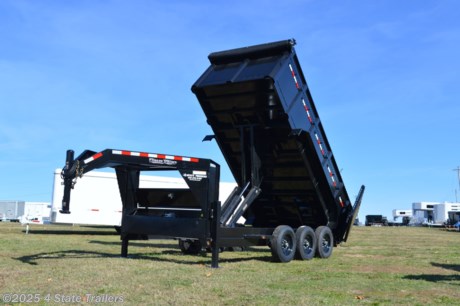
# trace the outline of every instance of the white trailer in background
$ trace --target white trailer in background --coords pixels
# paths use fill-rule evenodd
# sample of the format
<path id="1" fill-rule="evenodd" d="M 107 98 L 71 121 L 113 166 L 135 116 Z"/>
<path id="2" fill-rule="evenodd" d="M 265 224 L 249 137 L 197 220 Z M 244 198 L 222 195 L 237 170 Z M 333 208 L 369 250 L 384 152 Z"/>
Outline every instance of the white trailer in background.
<path id="1" fill-rule="evenodd" d="M 412 215 L 412 210 L 402 210 L 394 209 L 392 213 L 394 218 L 405 217 L 411 217 Z"/>
<path id="2" fill-rule="evenodd" d="M 25 204 L 25 208 L 24 215 L 31 217 L 38 217 L 49 218 L 51 211 L 51 203 L 49 202 L 30 202 L 26 201 Z"/>
<path id="3" fill-rule="evenodd" d="M 393 219 L 392 225 L 408 225 L 412 217 L 412 210 L 401 210 L 395 209 L 392 211 Z"/>
<path id="4" fill-rule="evenodd" d="M 414 225 L 431 224 L 435 223 L 434 222 L 433 215 L 434 217 L 434 207 L 440 203 L 437 202 L 417 202 L 412 204 L 413 217 L 412 221 Z"/>
<path id="5" fill-rule="evenodd" d="M 45 223 L 49 221 L 50 211 L 51 206 L 49 202 L 38 202 L 16 201 L 0 201 L 0 221 L 20 222 L 24 223 L 27 222 L 31 222 L 41 224 Z"/>
<path id="6" fill-rule="evenodd" d="M 434 206 L 434 223 L 437 224 L 454 224 L 459 221 L 460 221 L 460 203 L 445 202 Z"/>
<path id="7" fill-rule="evenodd" d="M 59 212 L 61 208 L 63 196 L 64 188 L 61 177 L 61 169 L 56 169 L 54 173 L 54 177 L 51 214 L 51 223 L 57 223 L 108 226 L 113 226 L 117 227 L 121 226 L 122 210 L 122 205 L 116 175 L 112 172 L 101 172 L 93 171 L 86 173 L 83 177 L 78 179 L 72 191 L 72 205 L 71 214 L 63 214 Z M 140 181 L 140 188 L 188 188 L 186 182 L 180 177 L 174 177 L 143 175 L 141 172 Z M 219 192 L 219 201 L 224 202 L 237 184 L 231 183 L 221 182 Z"/>
<path id="8" fill-rule="evenodd" d="M 18 222 L 20 218 L 24 213 L 25 206 L 25 202 L 23 201 L 11 201 L 5 200 L 7 201 L 0 201 L 0 221 L 9 222 Z"/>
<path id="9" fill-rule="evenodd" d="M 453 224 L 459 221 L 460 217 L 460 203 L 444 202 L 418 202 L 413 204 L 413 219 L 415 224 L 424 224 L 437 226 L 441 226 L 447 224 Z"/>
<path id="10" fill-rule="evenodd" d="M 24 213 L 20 218 L 20 222 L 25 224 L 26 223 L 43 224 L 50 223 L 51 205 L 49 202 L 25 202 Z"/>

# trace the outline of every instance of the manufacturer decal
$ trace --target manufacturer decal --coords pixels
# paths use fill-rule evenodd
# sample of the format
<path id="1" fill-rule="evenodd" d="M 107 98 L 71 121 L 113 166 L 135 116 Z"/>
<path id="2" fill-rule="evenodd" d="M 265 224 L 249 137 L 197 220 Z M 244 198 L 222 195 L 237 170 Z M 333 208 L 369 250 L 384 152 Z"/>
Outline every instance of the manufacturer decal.
<path id="1" fill-rule="evenodd" d="M 149 158 L 149 162 L 153 164 L 166 165 L 170 166 L 177 165 L 177 161 L 164 159 Z"/>
<path id="2" fill-rule="evenodd" d="M 207 178 L 207 172 L 205 171 L 194 171 L 191 173 L 185 173 L 183 174 L 184 178 L 188 179 L 190 181 L 200 182 L 202 179 Z"/>

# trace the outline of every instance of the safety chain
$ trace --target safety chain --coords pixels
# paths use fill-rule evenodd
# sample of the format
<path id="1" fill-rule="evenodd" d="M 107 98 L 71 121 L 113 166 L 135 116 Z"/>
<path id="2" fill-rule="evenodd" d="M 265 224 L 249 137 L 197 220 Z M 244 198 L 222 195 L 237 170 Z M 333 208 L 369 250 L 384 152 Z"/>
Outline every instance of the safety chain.
<path id="1" fill-rule="evenodd" d="M 72 183 L 71 188 L 73 189 L 77 181 L 77 178 L 81 178 L 83 175 L 83 167 L 80 167 L 80 162 L 78 159 L 74 164 L 72 168 L 75 168 L 75 175 L 73 179 L 72 178 Z M 63 173 L 67 172 L 65 170 L 68 166 L 68 164 L 66 164 L 62 170 L 60 175 L 61 177 L 61 179 L 65 180 L 66 178 L 65 174 Z M 60 184 L 64 185 L 64 181 Z M 72 172 L 73 172 L 71 168 L 69 171 Z"/>

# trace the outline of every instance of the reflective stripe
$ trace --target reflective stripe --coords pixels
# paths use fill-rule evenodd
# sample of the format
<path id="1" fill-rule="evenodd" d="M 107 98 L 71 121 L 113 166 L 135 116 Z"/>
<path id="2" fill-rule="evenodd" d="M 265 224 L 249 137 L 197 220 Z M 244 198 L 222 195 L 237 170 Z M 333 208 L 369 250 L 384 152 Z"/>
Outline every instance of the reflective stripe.
<path id="1" fill-rule="evenodd" d="M 84 161 L 85 164 L 89 164 L 88 163 L 93 161 L 99 158 L 103 155 L 102 152 L 101 152 L 94 154 L 94 155 L 89 158 L 88 158 L 85 160 Z"/>
<path id="2" fill-rule="evenodd" d="M 339 197 L 339 202 L 342 208 L 343 206 L 344 208 L 344 204 L 343 201 L 341 197 Z"/>
<path id="3" fill-rule="evenodd" d="M 310 111 L 304 99 L 302 97 L 302 101 L 303 105 L 308 117 L 308 120 L 311 122 L 309 123 L 313 123 L 313 120 L 310 114 Z"/>
<path id="4" fill-rule="evenodd" d="M 289 69 L 290 67 L 291 74 L 294 80 L 296 88 L 299 89 L 300 89 L 300 86 L 297 80 L 295 72 L 293 69 L 293 68 L 291 64 L 289 64 Z"/>
<path id="5" fill-rule="evenodd" d="M 150 153 L 140 152 L 124 151 L 116 150 L 112 150 L 112 154 L 119 155 L 129 156 L 142 157 L 147 157 L 161 159 L 173 160 L 177 161 L 196 162 L 194 163 L 199 162 L 199 159 L 197 158 L 178 156 Z"/>
<path id="6" fill-rule="evenodd" d="M 315 137 L 317 141 L 317 143 L 323 156 L 325 156 L 325 152 L 323 148 L 322 144 L 319 138 L 318 134 L 315 133 Z"/>

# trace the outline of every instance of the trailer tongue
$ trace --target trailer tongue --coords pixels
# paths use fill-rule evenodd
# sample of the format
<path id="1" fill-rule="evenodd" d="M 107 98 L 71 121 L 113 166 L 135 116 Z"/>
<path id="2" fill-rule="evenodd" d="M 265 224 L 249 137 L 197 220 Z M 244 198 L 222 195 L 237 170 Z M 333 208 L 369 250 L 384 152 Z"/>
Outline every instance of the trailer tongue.
<path id="1" fill-rule="evenodd" d="M 180 243 L 184 252 L 191 252 L 190 248 L 199 245 L 197 252 L 201 251 L 201 246 L 209 245 L 213 252 L 213 265 L 217 265 L 218 256 L 215 244 L 217 232 L 217 213 L 220 207 L 218 202 L 220 166 L 211 160 L 207 159 L 163 154 L 107 149 L 100 152 L 86 150 L 75 159 L 73 150 L 68 150 L 66 164 L 62 172 L 62 177 L 64 181 L 64 192 L 61 213 L 70 213 L 70 194 L 76 179 L 95 169 L 110 167 L 115 169 L 123 208 L 121 232 L 122 248 L 121 255 L 125 258 L 128 254 L 128 244 L 130 240 L 164 238 L 173 238 L 182 239 Z M 141 188 L 139 184 L 140 171 L 178 171 L 185 181 L 189 188 Z"/>
<path id="2" fill-rule="evenodd" d="M 207 159 L 109 149 L 99 152 L 85 151 L 74 159 L 73 151 L 67 151 L 66 164 L 62 172 L 64 183 L 64 193 L 61 213 L 70 213 L 70 193 L 76 179 L 85 173 L 97 168 L 110 167 L 115 168 L 123 205 L 121 230 L 122 256 L 127 256 L 129 240 L 149 238 L 179 238 L 179 246 L 184 253 L 196 253 L 208 245 L 212 252 L 212 267 L 218 267 L 218 252 L 221 248 L 255 245 L 269 245 L 275 261 L 288 262 L 296 255 L 300 259 L 311 259 L 315 254 L 322 258 L 331 257 L 333 246 L 346 240 L 359 209 L 364 190 L 362 185 L 354 204 L 351 203 L 294 50 L 294 39 L 209 54 L 210 66 L 192 87 L 214 133 L 204 139 L 209 140 L 215 138 L 238 185 L 222 205 L 218 201 L 219 165 Z M 139 172 L 157 170 L 178 170 L 190 188 L 185 190 L 145 189 L 139 187 Z M 244 224 L 239 223 L 243 216 Z"/>

